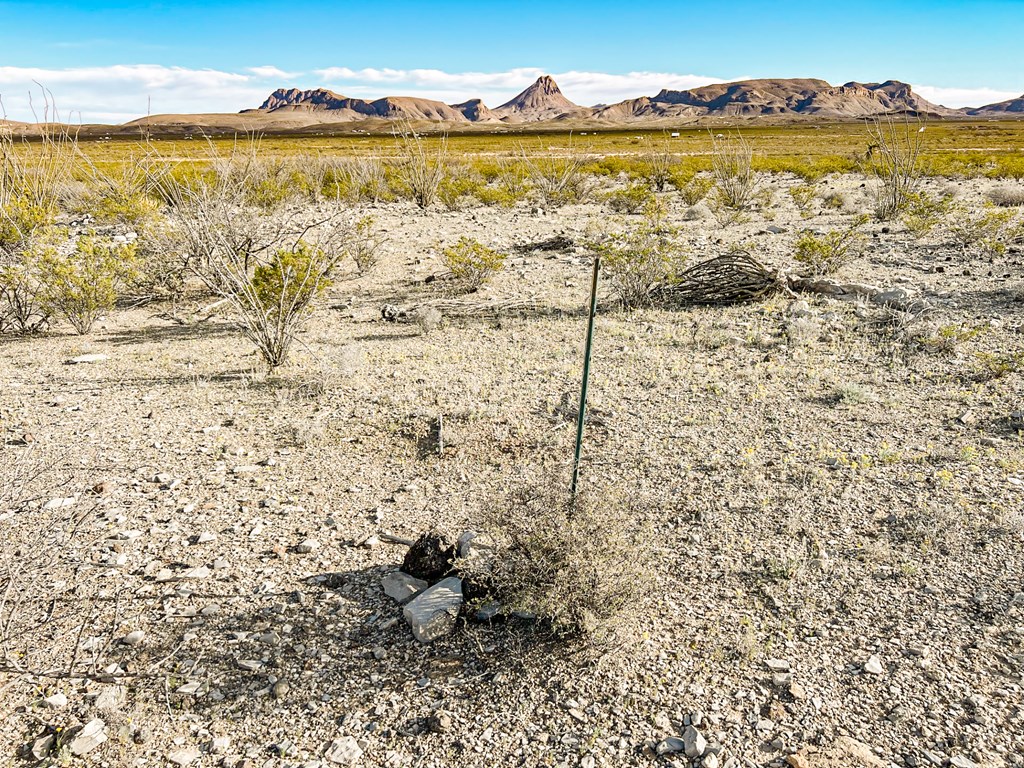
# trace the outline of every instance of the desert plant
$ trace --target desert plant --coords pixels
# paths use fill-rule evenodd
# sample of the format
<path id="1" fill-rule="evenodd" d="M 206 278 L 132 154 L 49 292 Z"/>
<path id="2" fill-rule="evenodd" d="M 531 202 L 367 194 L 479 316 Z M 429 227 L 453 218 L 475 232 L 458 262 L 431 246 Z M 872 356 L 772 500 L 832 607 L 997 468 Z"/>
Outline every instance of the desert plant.
<path id="1" fill-rule="evenodd" d="M 453 245 L 442 249 L 442 261 L 449 270 L 452 276 L 464 284 L 468 290 L 476 290 L 503 268 L 506 258 L 505 254 L 490 248 L 470 237 L 462 237 Z"/>
<path id="2" fill-rule="evenodd" d="M 809 218 L 814 215 L 813 204 L 816 197 L 816 190 L 814 186 L 806 184 L 801 184 L 789 188 L 789 194 L 797 207 L 802 218 Z"/>
<path id="3" fill-rule="evenodd" d="M 846 201 L 843 195 L 838 192 L 830 192 L 822 197 L 822 207 L 832 210 L 840 210 L 845 206 Z"/>
<path id="4" fill-rule="evenodd" d="M 742 135 L 736 134 L 728 137 L 712 134 L 713 147 L 712 154 L 712 172 L 715 183 L 713 201 L 717 207 L 729 212 L 742 212 L 748 210 L 754 201 L 757 190 L 757 178 L 752 166 L 753 151 L 751 146 Z"/>
<path id="5" fill-rule="evenodd" d="M 999 209 L 990 203 L 979 209 L 973 209 L 966 206 L 956 207 L 948 225 L 948 231 L 953 241 L 966 252 L 976 250 L 989 255 L 999 255 L 1005 252 L 1008 243 L 1014 239 L 1013 226 L 1016 212 L 1006 209 Z"/>
<path id="6" fill-rule="evenodd" d="M 493 542 L 493 556 L 476 565 L 472 560 L 464 566 L 478 582 L 484 585 L 505 612 L 538 616 L 556 637 L 601 652 L 626 640 L 644 613 L 644 599 L 653 586 L 656 574 L 656 560 L 649 535 L 634 505 L 614 494 L 585 491 L 572 500 L 562 487 L 549 482 L 521 487 L 498 504 L 486 506 L 481 527 Z"/>
<path id="7" fill-rule="evenodd" d="M 464 208 L 479 199 L 481 191 L 484 185 L 481 179 L 475 176 L 471 170 L 462 164 L 453 163 L 448 166 L 448 171 L 439 184 L 437 190 L 437 198 L 448 211 L 455 211 Z"/>
<path id="8" fill-rule="evenodd" d="M 375 219 L 371 216 L 364 216 L 354 223 L 352 237 L 348 238 L 346 249 L 348 254 L 354 262 L 359 273 L 364 274 L 370 272 L 377 264 L 379 257 L 379 250 L 383 243 L 383 238 L 375 229 Z"/>
<path id="9" fill-rule="evenodd" d="M 603 268 L 608 277 L 614 295 L 625 308 L 630 309 L 650 304 L 653 292 L 671 282 L 684 261 L 680 247 L 675 239 L 676 230 L 665 222 L 663 209 L 656 201 L 648 205 L 643 219 L 638 225 L 621 232 L 604 233 L 589 242 L 589 249 L 602 260 Z"/>
<path id="10" fill-rule="evenodd" d="M 877 177 L 879 184 L 875 191 L 874 214 L 878 220 L 885 221 L 895 219 L 906 209 L 911 195 L 917 191 L 922 173 L 922 164 L 921 160 L 923 127 L 908 120 L 898 123 L 892 116 L 877 118 L 869 127 L 869 147 L 868 152 L 871 171 Z"/>
<path id="11" fill-rule="evenodd" d="M 656 199 L 650 187 L 645 183 L 633 183 L 626 187 L 609 193 L 606 198 L 606 203 L 611 210 L 620 213 L 635 214 L 640 213 L 650 206 Z"/>
<path id="12" fill-rule="evenodd" d="M 23 334 L 37 332 L 46 326 L 49 316 L 43 301 L 43 286 L 39 279 L 38 260 L 36 256 L 36 248 L 31 246 L 21 249 L 17 255 L 5 257 L 5 264 L 0 265 L 0 332 L 12 328 Z"/>
<path id="13" fill-rule="evenodd" d="M 678 187 L 680 195 L 685 203 L 690 206 L 695 206 L 705 199 L 714 186 L 715 183 L 712 177 L 704 175 L 695 175 Z"/>
<path id="14" fill-rule="evenodd" d="M 400 178 L 411 199 L 422 209 L 428 209 L 437 199 L 438 190 L 446 175 L 448 165 L 447 136 L 438 137 L 436 149 L 431 153 L 422 137 L 407 126 L 398 131 L 400 162 L 399 166 Z"/>
<path id="15" fill-rule="evenodd" d="M 643 163 L 641 172 L 643 180 L 655 191 L 662 192 L 672 183 L 675 169 L 679 162 L 678 156 L 669 150 L 668 143 L 663 141 L 660 146 L 655 146 L 650 139 L 645 139 L 646 150 L 642 158 Z"/>
<path id="16" fill-rule="evenodd" d="M 831 230 L 819 235 L 811 232 L 803 232 L 795 244 L 794 259 L 807 267 L 807 271 L 814 276 L 826 275 L 835 272 L 853 258 L 864 238 L 861 228 L 867 221 L 867 216 L 860 216 L 851 225 L 843 229 Z"/>
<path id="17" fill-rule="evenodd" d="M 990 190 L 986 195 L 989 201 L 995 205 L 1001 207 L 1017 207 L 1024 206 L 1024 186 L 1002 186 Z"/>
<path id="18" fill-rule="evenodd" d="M 914 237 L 919 239 L 933 230 L 944 221 L 949 213 L 953 208 L 953 201 L 951 197 L 944 195 L 934 196 L 924 191 L 915 191 L 907 194 L 903 210 L 900 215 L 901 220 Z"/>
<path id="19" fill-rule="evenodd" d="M 528 155 L 525 149 L 521 149 L 523 166 L 526 170 L 530 184 L 545 205 L 555 207 L 582 202 L 589 196 L 591 189 L 590 179 L 584 170 L 589 158 L 577 152 L 570 146 L 567 155 L 560 157 L 543 154 Z"/>
<path id="20" fill-rule="evenodd" d="M 58 243 L 51 241 L 41 244 L 34 256 L 38 261 L 38 278 L 42 287 L 41 298 L 42 304 L 50 314 L 61 314 L 81 336 L 89 333 L 97 317 L 113 308 L 117 299 L 120 286 L 130 277 L 134 269 L 135 245 L 126 243 L 118 243 L 90 234 L 77 238 L 70 253 Z"/>

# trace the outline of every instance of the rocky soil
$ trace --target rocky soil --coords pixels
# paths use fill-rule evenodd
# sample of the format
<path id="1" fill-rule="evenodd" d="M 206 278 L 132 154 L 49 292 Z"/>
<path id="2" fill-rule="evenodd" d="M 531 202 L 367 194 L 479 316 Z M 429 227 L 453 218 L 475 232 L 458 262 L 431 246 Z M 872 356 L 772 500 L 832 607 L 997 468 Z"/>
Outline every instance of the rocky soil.
<path id="1" fill-rule="evenodd" d="M 0 339 L 0 471 L 3 477 L 0 714 L 2 764 L 59 763 L 110 766 L 671 766 L 1011 766 L 1024 764 L 1024 384 L 1021 370 L 992 363 L 1024 348 L 1024 252 L 984 259 L 934 238 L 917 243 L 898 226 L 869 225 L 869 244 L 840 277 L 910 291 L 935 307 L 928 316 L 903 317 L 873 305 L 783 294 L 746 306 L 622 312 L 606 306 L 598 316 L 583 482 L 596 489 L 626 489 L 646 517 L 659 571 L 630 642 L 596 662 L 532 636 L 529 622 L 491 626 L 466 623 L 429 644 L 419 643 L 381 581 L 402 563 L 408 541 L 434 526 L 458 535 L 511 488 L 565 467 L 573 449 L 570 405 L 578 389 L 590 264 L 586 250 L 572 244 L 548 251 L 528 247 L 559 234 L 575 242 L 611 215 L 597 203 L 549 211 L 484 209 L 426 213 L 395 203 L 370 210 L 387 239 L 378 271 L 338 282 L 303 334 L 292 365 L 270 378 L 226 317 L 180 326 L 159 305 L 115 311 L 87 338 L 58 327 L 39 337 Z M 693 262 L 742 244 L 773 267 L 788 268 L 798 230 L 836 226 L 869 207 L 862 179 L 851 177 L 819 183 L 846 195 L 846 209 L 801 220 L 784 190 L 794 180 L 774 179 L 775 204 L 745 224 L 725 229 L 672 199 L 671 210 Z M 447 297 L 437 247 L 464 234 L 513 252 L 505 271 L 471 301 L 534 297 L 534 308 L 483 317 L 446 312 L 436 329 L 381 320 L 381 305 L 407 306 Z M 989 182 L 960 182 L 961 197 L 979 202 Z"/>

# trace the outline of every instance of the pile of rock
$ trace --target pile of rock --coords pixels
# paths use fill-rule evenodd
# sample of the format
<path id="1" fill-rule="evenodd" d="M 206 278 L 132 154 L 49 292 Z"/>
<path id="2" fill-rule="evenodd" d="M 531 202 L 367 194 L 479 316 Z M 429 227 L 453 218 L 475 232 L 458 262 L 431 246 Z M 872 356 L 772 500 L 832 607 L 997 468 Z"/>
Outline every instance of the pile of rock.
<path id="1" fill-rule="evenodd" d="M 492 547 L 486 538 L 474 532 L 463 533 L 455 543 L 437 533 L 431 532 L 422 535 L 409 549 L 404 558 L 401 569 L 385 575 L 381 581 L 385 593 L 403 606 L 403 614 L 417 640 L 424 644 L 451 633 L 465 605 L 467 593 L 480 592 L 466 577 L 484 569 Z M 492 606 L 474 611 L 473 616 L 479 620 L 488 620 L 499 614 Z"/>

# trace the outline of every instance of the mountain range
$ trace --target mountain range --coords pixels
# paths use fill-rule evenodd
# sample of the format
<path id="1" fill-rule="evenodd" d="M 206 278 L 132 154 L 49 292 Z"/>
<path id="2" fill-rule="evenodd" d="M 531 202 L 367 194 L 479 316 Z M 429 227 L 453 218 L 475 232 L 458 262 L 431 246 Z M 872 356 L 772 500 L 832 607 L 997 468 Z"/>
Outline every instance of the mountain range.
<path id="1" fill-rule="evenodd" d="M 880 84 L 851 82 L 836 87 L 820 79 L 760 79 L 710 85 L 688 90 L 663 90 L 656 95 L 626 100 L 615 104 L 584 107 L 568 100 L 550 76 L 543 76 L 507 103 L 492 109 L 476 98 L 456 105 L 415 97 L 388 97 L 371 101 L 345 97 L 325 89 L 306 90 L 282 89 L 273 92 L 258 109 L 242 111 L 244 115 L 309 115 L 330 123 L 372 119 L 461 123 L 532 123 L 552 121 L 588 121 L 619 124 L 665 119 L 698 119 L 704 117 L 814 116 L 820 118 L 859 118 L 889 114 L 908 114 L 931 118 L 1024 115 L 1024 98 L 970 109 L 952 109 L 932 103 L 914 93 L 910 85 L 893 79 Z"/>

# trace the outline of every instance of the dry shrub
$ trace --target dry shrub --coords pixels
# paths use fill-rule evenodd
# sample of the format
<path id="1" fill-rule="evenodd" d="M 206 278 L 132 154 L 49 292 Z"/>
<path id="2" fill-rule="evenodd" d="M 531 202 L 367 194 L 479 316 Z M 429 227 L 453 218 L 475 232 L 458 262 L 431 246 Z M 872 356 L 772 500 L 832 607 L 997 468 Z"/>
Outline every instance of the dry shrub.
<path id="1" fill-rule="evenodd" d="M 879 185 L 875 192 L 874 213 L 878 220 L 885 221 L 894 219 L 905 211 L 912 195 L 917 191 L 922 174 L 922 128 L 919 123 L 906 120 L 900 125 L 890 116 L 883 119 L 876 119 L 869 129 L 871 171 L 879 180 Z"/>
<path id="2" fill-rule="evenodd" d="M 945 195 L 933 196 L 924 191 L 907 193 L 905 205 L 900 217 L 908 230 L 914 237 L 919 239 L 925 236 L 943 222 L 954 206 L 952 197 Z"/>
<path id="3" fill-rule="evenodd" d="M 567 156 L 559 157 L 538 154 L 531 156 L 526 153 L 525 148 L 521 150 L 522 166 L 526 169 L 530 185 L 547 207 L 556 207 L 583 202 L 587 200 L 592 190 L 592 180 L 584 169 L 590 160 L 587 156 L 577 152 L 570 146 Z"/>
<path id="4" fill-rule="evenodd" d="M 744 212 L 750 209 L 756 201 L 757 177 L 753 169 L 753 149 L 740 134 L 728 137 L 712 136 L 713 144 L 712 162 L 715 185 L 711 200 L 712 209 L 722 226 L 743 221 Z"/>
<path id="5" fill-rule="evenodd" d="M 994 205 L 1001 207 L 1017 207 L 1024 206 L 1024 186 L 1014 186 L 1012 187 L 998 187 L 988 192 L 986 196 Z"/>
<path id="6" fill-rule="evenodd" d="M 964 206 L 955 207 L 948 226 L 948 230 L 952 240 L 966 252 L 977 251 L 990 256 L 1002 255 L 1006 250 L 1008 244 L 1016 239 L 1015 211 L 1000 209 L 989 203 L 979 210 Z"/>
<path id="7" fill-rule="evenodd" d="M 867 221 L 867 216 L 857 218 L 848 228 L 827 231 L 819 235 L 805 231 L 795 243 L 794 259 L 807 267 L 807 273 L 813 276 L 820 276 L 834 273 L 856 256 L 866 236 L 859 230 Z"/>
<path id="8" fill-rule="evenodd" d="M 401 181 L 409 196 L 420 209 L 428 209 L 437 199 L 439 187 L 446 176 L 448 167 L 447 136 L 439 137 L 436 149 L 431 153 L 422 137 L 408 127 L 403 127 L 397 135 L 400 139 L 399 150 L 401 160 L 399 167 Z"/>
<path id="9" fill-rule="evenodd" d="M 692 207 L 698 205 L 708 194 L 714 186 L 714 179 L 709 176 L 703 175 L 696 175 L 678 187 L 680 195 L 685 203 Z"/>
<path id="10" fill-rule="evenodd" d="M 486 511 L 482 527 L 494 542 L 494 555 L 480 576 L 506 611 L 533 614 L 548 623 L 555 636 L 596 648 L 606 649 L 624 641 L 643 615 L 644 602 L 655 582 L 655 560 L 651 537 L 630 502 L 605 492 L 583 491 L 572 501 L 565 486 L 550 481 L 525 485 Z"/>

